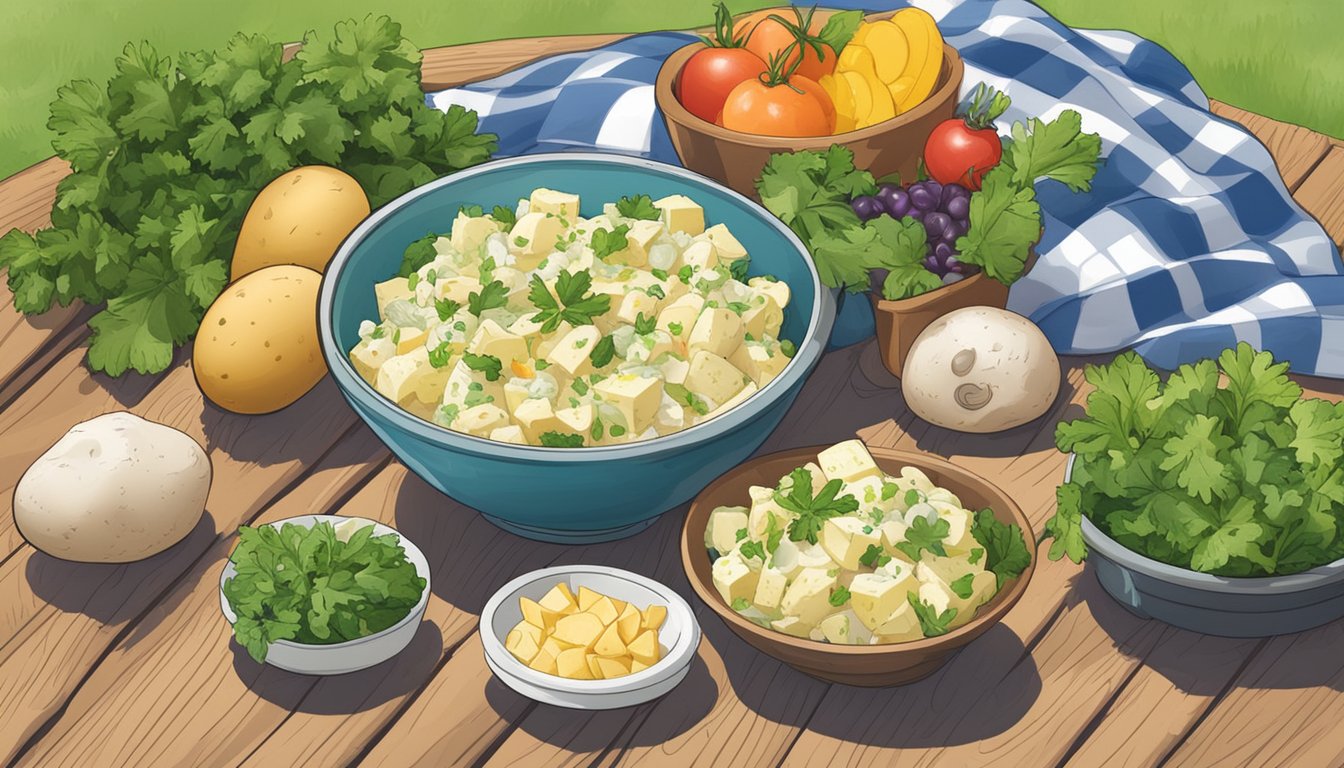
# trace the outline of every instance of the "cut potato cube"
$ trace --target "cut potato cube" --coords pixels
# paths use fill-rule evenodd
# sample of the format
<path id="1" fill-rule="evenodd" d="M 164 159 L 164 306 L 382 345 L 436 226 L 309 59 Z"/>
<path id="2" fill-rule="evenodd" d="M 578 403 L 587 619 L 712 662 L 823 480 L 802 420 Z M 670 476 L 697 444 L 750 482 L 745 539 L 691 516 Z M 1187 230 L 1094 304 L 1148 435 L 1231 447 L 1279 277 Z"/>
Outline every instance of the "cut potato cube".
<path id="1" fill-rule="evenodd" d="M 520 607 L 525 623 L 541 628 L 548 632 L 552 630 L 555 622 L 563 613 L 544 607 L 538 603 L 523 596 L 520 600 Z"/>
<path id="2" fill-rule="evenodd" d="M 548 213 L 558 217 L 565 217 L 571 224 L 578 221 L 580 206 L 580 197 L 577 195 L 545 188 L 537 188 L 530 194 L 528 212 Z"/>
<path id="3" fill-rule="evenodd" d="M 409 287 L 407 278 L 399 277 L 394 277 L 388 280 L 374 284 L 375 298 L 379 313 L 380 321 L 387 322 L 386 307 L 392 302 L 398 300 L 410 300 L 414 294 L 413 290 Z"/>
<path id="4" fill-rule="evenodd" d="M 595 410 L 592 404 L 583 404 L 576 407 L 555 410 L 555 416 L 561 423 L 563 432 L 585 436 L 589 435 L 595 418 Z"/>
<path id="5" fill-rule="evenodd" d="M 737 346 L 730 355 L 729 360 L 733 365 L 750 377 L 758 386 L 762 386 L 777 376 L 789 362 L 789 358 L 778 350 L 772 351 L 763 344 L 752 342 L 746 342 Z"/>
<path id="6" fill-rule="evenodd" d="M 483 216 L 475 217 L 468 216 L 460 210 L 452 224 L 449 240 L 454 250 L 465 256 L 474 256 L 474 252 L 483 245 L 489 236 L 499 231 L 499 225 L 492 220 Z"/>
<path id="7" fill-rule="evenodd" d="M 549 654 L 555 658 L 563 651 L 576 646 L 556 640 L 553 635 L 544 640 L 541 647 L 541 651 Z"/>
<path id="8" fill-rule="evenodd" d="M 620 612 L 609 597 L 603 595 L 589 608 L 587 612 L 597 617 L 605 627 L 614 623 L 618 617 Z"/>
<path id="9" fill-rule="evenodd" d="M 393 333 L 397 337 L 396 346 L 397 354 L 405 354 L 417 348 L 425 345 L 425 342 L 428 337 L 428 331 L 411 327 L 404 327 Z"/>
<path id="10" fill-rule="evenodd" d="M 643 611 L 641 619 L 641 628 L 647 630 L 657 630 L 661 628 L 667 616 L 667 610 L 666 606 L 653 604 L 649 606 Z"/>
<path id="11" fill-rule="evenodd" d="M 656 298 L 641 291 L 633 291 L 624 295 L 617 306 L 616 317 L 619 321 L 628 325 L 634 325 L 641 315 L 647 319 L 654 319 L 657 314 L 658 302 Z"/>
<path id="12" fill-rule="evenodd" d="M 907 599 L 883 622 L 879 624 L 874 632 L 874 642 L 890 643 L 895 642 L 906 642 L 923 638 L 923 632 L 917 615 Z"/>
<path id="13" fill-rule="evenodd" d="M 827 478 L 838 478 L 847 483 L 851 483 L 868 476 L 882 476 L 880 470 L 862 441 L 855 439 L 841 442 L 818 453 L 818 462 Z"/>
<path id="14" fill-rule="evenodd" d="M 593 371 L 590 356 L 601 336 L 600 330 L 595 325 L 583 325 L 574 328 L 564 335 L 548 354 L 547 359 L 551 364 L 559 367 L 571 376 L 584 375 Z"/>
<path id="15" fill-rule="evenodd" d="M 778 614 L 781 602 L 788 584 L 788 578 L 783 572 L 777 569 L 768 567 L 761 569 L 752 603 L 757 609 L 766 614 Z"/>
<path id="16" fill-rule="evenodd" d="M 529 662 L 529 666 L 534 670 L 548 674 L 558 675 L 557 655 L 546 649 L 541 649 L 533 659 Z"/>
<path id="17" fill-rule="evenodd" d="M 682 232 L 694 236 L 703 233 L 705 229 L 704 214 L 703 208 L 685 195 L 675 194 L 655 200 L 653 204 L 661 211 L 663 223 L 670 232 Z"/>
<path id="18" fill-rule="evenodd" d="M 659 644 L 657 631 L 651 629 L 644 631 L 639 635 L 628 646 L 629 653 L 632 659 L 651 666 L 657 663 L 661 657 L 661 650 Z"/>
<path id="19" fill-rule="evenodd" d="M 526 445 L 526 438 L 520 426 L 514 425 L 506 425 L 495 429 L 490 432 L 488 436 L 493 441 L 513 444 Z"/>
<path id="20" fill-rule="evenodd" d="M 557 640 L 590 649 L 602 634 L 605 628 L 599 617 L 591 613 L 576 613 L 561 617 L 555 624 L 554 636 Z"/>
<path id="21" fill-rule="evenodd" d="M 508 426 L 509 417 L 507 413 L 501 408 L 492 403 L 483 403 L 460 412 L 458 416 L 452 423 L 451 428 L 458 431 L 482 437 L 489 435 L 497 429 Z"/>
<path id="22" fill-rule="evenodd" d="M 721 554 L 725 554 L 735 548 L 739 539 L 737 535 L 739 531 L 749 530 L 749 516 L 747 508 L 738 506 L 731 507 L 719 507 L 712 511 L 706 528 L 705 543 L 707 548 L 716 550 Z M 750 538 L 764 538 L 754 536 Z"/>
<path id="23" fill-rule="evenodd" d="M 971 530 L 972 522 L 971 514 L 966 510 L 941 502 L 930 502 L 939 512 L 939 516 L 949 523 L 949 533 L 943 540 L 946 551 L 950 554 L 965 554 L 981 546 L 974 537 Z"/>
<path id="24" fill-rule="evenodd" d="M 652 422 L 657 415 L 661 403 L 662 383 L 658 378 L 622 373 L 605 379 L 593 386 L 593 391 L 600 395 L 603 400 L 619 409 L 627 424 L 627 430 L 637 433 L 643 432 Z"/>
<path id="25" fill-rule="evenodd" d="M 782 281 L 763 277 L 752 277 L 747 282 L 748 286 L 761 293 L 770 296 L 778 307 L 783 308 L 789 304 L 791 294 L 788 284 Z"/>
<path id="26" fill-rule="evenodd" d="M 588 654 L 585 659 L 593 679 L 604 679 L 602 668 L 597 663 L 600 657 L 594 654 Z"/>
<path id="27" fill-rule="evenodd" d="M 630 670 L 631 674 L 644 670 L 649 668 L 650 665 L 645 664 L 637 660 L 631 659 L 630 664 Z"/>
<path id="28" fill-rule="evenodd" d="M 454 301 L 464 306 L 468 305 L 470 294 L 474 292 L 479 293 L 482 289 L 482 285 L 478 279 L 466 276 L 454 276 L 441 279 L 436 284 L 433 289 L 436 298 Z"/>
<path id="29" fill-rule="evenodd" d="M 741 317 L 729 308 L 706 308 L 696 320 L 687 343 L 692 356 L 699 350 L 703 350 L 726 359 L 742 342 L 743 330 Z"/>
<path id="30" fill-rule="evenodd" d="M 514 417 L 530 443 L 539 443 L 541 434 L 554 431 L 563 431 L 564 426 L 555 413 L 551 402 L 546 399 L 539 398 L 524 400 L 514 412 Z"/>
<path id="31" fill-rule="evenodd" d="M 515 629 L 509 633 L 506 639 L 505 646 L 522 663 L 527 664 L 537 655 L 540 649 L 536 641 L 530 636 Z"/>
<path id="32" fill-rule="evenodd" d="M 626 643 L 621 640 L 617 624 L 614 620 L 605 630 L 594 645 L 593 650 L 597 655 L 608 657 L 618 657 L 626 655 L 627 651 Z"/>
<path id="33" fill-rule="evenodd" d="M 718 223 L 704 230 L 705 237 L 715 245 L 720 261 L 735 261 L 747 256 L 747 251 L 738 240 L 723 223 Z"/>
<path id="34" fill-rule="evenodd" d="M 507 367 L 513 360 L 521 360 L 525 361 L 529 359 L 527 340 L 523 337 L 509 332 L 493 320 L 487 319 L 481 322 L 468 347 L 469 352 L 480 355 L 490 355 L 499 359 Z"/>
<path id="35" fill-rule="evenodd" d="M 780 608 L 786 616 L 795 616 L 811 627 L 827 615 L 835 611 L 835 607 L 830 605 L 829 599 L 832 590 L 837 584 L 836 576 L 830 571 L 817 568 L 805 568 L 789 586 L 780 604 Z"/>
<path id="36" fill-rule="evenodd" d="M 622 642 L 626 644 L 632 641 L 640 633 L 642 619 L 640 611 L 631 605 L 627 604 L 621 615 L 617 620 L 615 624 L 618 630 L 618 634 Z"/>
<path id="37" fill-rule="evenodd" d="M 722 357 L 702 349 L 694 353 L 686 377 L 685 386 L 692 392 L 707 398 L 717 405 L 726 402 L 743 389 L 749 378 Z"/>
<path id="38" fill-rule="evenodd" d="M 577 647 L 562 651 L 556 659 L 559 676 L 571 679 L 594 679 L 587 661 L 588 655 L 586 649 L 581 647 Z"/>
<path id="39" fill-rule="evenodd" d="M 754 595 L 760 572 L 748 566 L 739 553 L 735 552 L 721 557 L 713 564 L 711 571 L 713 581 L 725 603 L 730 605 L 739 600 L 749 601 Z"/>
<path id="40" fill-rule="evenodd" d="M 892 578 L 884 573 L 862 573 L 855 576 L 849 586 L 852 608 L 856 614 L 870 630 L 875 630 L 894 613 L 900 605 L 906 602 L 911 591 L 919 586 L 907 571 L 904 578 Z"/>
<path id="41" fill-rule="evenodd" d="M 544 643 L 546 631 L 542 626 L 532 624 L 525 620 L 515 626 L 513 631 L 517 631 L 532 638 L 539 648 L 543 641 Z"/>
<path id="42" fill-rule="evenodd" d="M 577 603 L 579 611 L 588 611 L 603 595 L 585 586 L 580 586 L 577 595 Z"/>
<path id="43" fill-rule="evenodd" d="M 796 616 L 787 616 L 781 619 L 770 621 L 771 629 L 793 636 L 803 638 L 809 637 L 813 627 Z"/>
<path id="44" fill-rule="evenodd" d="M 833 560 L 846 570 L 854 571 L 860 568 L 860 559 L 868 550 L 870 546 L 880 549 L 882 541 L 880 531 L 854 517 L 835 517 L 826 520 L 823 526 L 820 541 L 822 546 Z"/>
<path id="45" fill-rule="evenodd" d="M 560 581 L 545 594 L 538 602 L 542 607 L 555 612 L 565 614 L 573 613 L 578 610 L 577 601 L 566 583 Z"/>
<path id="46" fill-rule="evenodd" d="M 610 658 L 598 656 L 594 658 L 599 671 L 604 679 L 609 679 L 624 676 L 631 673 L 632 670 L 626 658 Z"/>
<path id="47" fill-rule="evenodd" d="M 704 307 L 704 298 L 696 294 L 686 294 L 666 304 L 660 312 L 656 328 L 664 331 L 674 338 L 684 343 L 688 340 L 699 315 Z"/>
<path id="48" fill-rule="evenodd" d="M 827 617 L 820 622 L 817 627 L 822 633 L 827 641 L 838 644 L 866 644 L 870 643 L 872 636 L 871 632 L 852 610 L 846 610 Z"/>
<path id="49" fill-rule="evenodd" d="M 521 270 L 534 270 L 542 259 L 554 251 L 557 239 L 563 234 L 564 228 L 557 216 L 548 216 L 542 212 L 531 211 L 519 219 L 507 236 L 508 246 L 518 255 L 516 267 Z"/>
<path id="50" fill-rule="evenodd" d="M 697 270 L 709 269 L 717 266 L 720 262 L 715 245 L 711 241 L 701 240 L 692 243 L 682 252 L 682 259 L 684 263 L 691 266 Z"/>

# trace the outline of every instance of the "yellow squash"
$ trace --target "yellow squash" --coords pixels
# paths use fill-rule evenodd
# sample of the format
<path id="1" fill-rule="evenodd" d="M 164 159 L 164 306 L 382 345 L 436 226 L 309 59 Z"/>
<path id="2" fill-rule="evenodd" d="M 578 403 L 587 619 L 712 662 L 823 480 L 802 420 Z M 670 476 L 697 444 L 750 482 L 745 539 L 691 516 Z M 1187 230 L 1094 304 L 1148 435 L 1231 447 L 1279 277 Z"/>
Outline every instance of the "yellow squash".
<path id="1" fill-rule="evenodd" d="M 912 108 L 928 98 L 936 84 L 943 60 L 943 42 L 935 21 L 928 13 L 915 7 L 896 12 L 890 19 L 861 23 L 852 40 L 840 51 L 834 75 L 823 78 L 820 83 L 836 105 L 836 131 L 841 132 L 863 128 L 885 121 Z"/>

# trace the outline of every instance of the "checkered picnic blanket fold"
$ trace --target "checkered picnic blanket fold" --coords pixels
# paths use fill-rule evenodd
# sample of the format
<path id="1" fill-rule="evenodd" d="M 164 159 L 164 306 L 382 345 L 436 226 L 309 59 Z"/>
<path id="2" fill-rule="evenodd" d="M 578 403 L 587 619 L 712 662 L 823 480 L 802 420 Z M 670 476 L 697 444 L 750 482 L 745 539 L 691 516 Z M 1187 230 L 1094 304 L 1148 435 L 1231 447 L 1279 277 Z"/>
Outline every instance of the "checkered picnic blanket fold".
<path id="1" fill-rule="evenodd" d="M 1084 130 L 1101 134 L 1106 161 L 1088 194 L 1074 194 L 1053 180 L 1036 185 L 1046 225 L 1035 268 L 1011 289 L 1009 307 L 1036 321 L 1061 353 L 1098 353 L 1130 347 L 1165 369 L 1211 355 L 1241 339 L 1291 362 L 1293 371 L 1344 378 L 1344 267 L 1330 237 L 1292 200 L 1267 150 L 1242 127 L 1209 113 L 1207 99 L 1186 68 L 1160 46 L 1125 32 L 1072 30 L 1026 0 L 919 0 L 966 62 L 963 96 L 981 80 L 1010 94 L 1013 106 L 998 124 L 1005 135 L 1012 121 L 1030 116 L 1050 119 L 1066 108 L 1081 112 Z M 655 33 L 629 38 L 596 50 L 550 57 L 493 79 L 428 95 L 429 104 L 445 109 L 456 103 L 479 112 L 483 129 L 500 135 L 500 155 L 594 149 L 678 162 L 654 100 L 653 84 L 664 57 L 695 38 L 684 33 Z M 897 8 L 906 2 L 828 0 L 827 7 Z"/>

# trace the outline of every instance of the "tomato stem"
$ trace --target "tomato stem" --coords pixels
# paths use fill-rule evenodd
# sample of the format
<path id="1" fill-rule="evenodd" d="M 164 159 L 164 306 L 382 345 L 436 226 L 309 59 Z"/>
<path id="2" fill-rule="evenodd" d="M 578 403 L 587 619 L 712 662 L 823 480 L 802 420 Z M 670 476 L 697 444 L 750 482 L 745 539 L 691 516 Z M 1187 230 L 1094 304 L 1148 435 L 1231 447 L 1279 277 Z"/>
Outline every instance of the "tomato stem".
<path id="1" fill-rule="evenodd" d="M 800 94 L 804 95 L 805 91 L 792 84 L 790 80 L 801 62 L 801 56 L 791 65 L 785 68 L 784 64 L 798 45 L 797 40 L 782 50 L 771 55 L 767 62 L 767 69 L 758 76 L 758 80 L 767 87 L 785 86 Z"/>
<path id="2" fill-rule="evenodd" d="M 711 48 L 744 48 L 750 34 L 737 35 L 734 32 L 734 24 L 731 13 L 724 2 L 720 0 L 716 6 L 714 28 L 711 36 L 700 35 L 700 38 L 705 45 Z"/>
<path id="3" fill-rule="evenodd" d="M 964 120 L 969 128 L 976 130 L 993 127 L 994 120 L 1001 116 L 1011 104 L 1011 99 L 1004 93 L 982 82 L 978 84 L 972 93 L 970 103 L 965 111 Z"/>

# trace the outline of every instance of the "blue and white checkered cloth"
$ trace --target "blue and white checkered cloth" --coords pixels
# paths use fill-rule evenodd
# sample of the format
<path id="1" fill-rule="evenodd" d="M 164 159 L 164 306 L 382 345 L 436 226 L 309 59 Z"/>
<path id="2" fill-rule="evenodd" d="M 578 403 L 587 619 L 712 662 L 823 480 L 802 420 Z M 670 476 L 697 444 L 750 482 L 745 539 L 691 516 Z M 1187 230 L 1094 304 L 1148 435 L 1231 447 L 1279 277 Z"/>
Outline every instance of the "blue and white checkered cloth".
<path id="1" fill-rule="evenodd" d="M 967 63 L 962 96 L 982 80 L 1010 94 L 1013 106 L 999 124 L 1005 135 L 1011 122 L 1031 115 L 1050 119 L 1066 108 L 1081 112 L 1084 130 L 1101 134 L 1106 161 L 1088 194 L 1074 194 L 1054 181 L 1036 187 L 1046 224 L 1036 267 L 1010 290 L 1010 308 L 1035 320 L 1060 353 L 1099 353 L 1130 347 L 1165 369 L 1210 355 L 1242 339 L 1289 362 L 1297 372 L 1344 378 L 1344 268 L 1329 236 L 1291 199 L 1267 150 L 1242 127 L 1209 113 L 1207 99 L 1186 68 L 1160 46 L 1124 32 L 1071 30 L 1026 0 L 920 0 Z M 597 50 L 555 56 L 483 82 L 428 95 L 429 103 L 442 109 L 457 103 L 480 113 L 483 129 L 500 135 L 500 155 L 589 149 L 634 154 L 676 164 L 677 158 L 655 104 L 652 85 L 665 56 L 696 38 L 683 33 L 656 33 L 629 38 Z M 907 4 L 880 0 L 862 3 L 839 1 L 826 6 L 889 9 Z"/>

